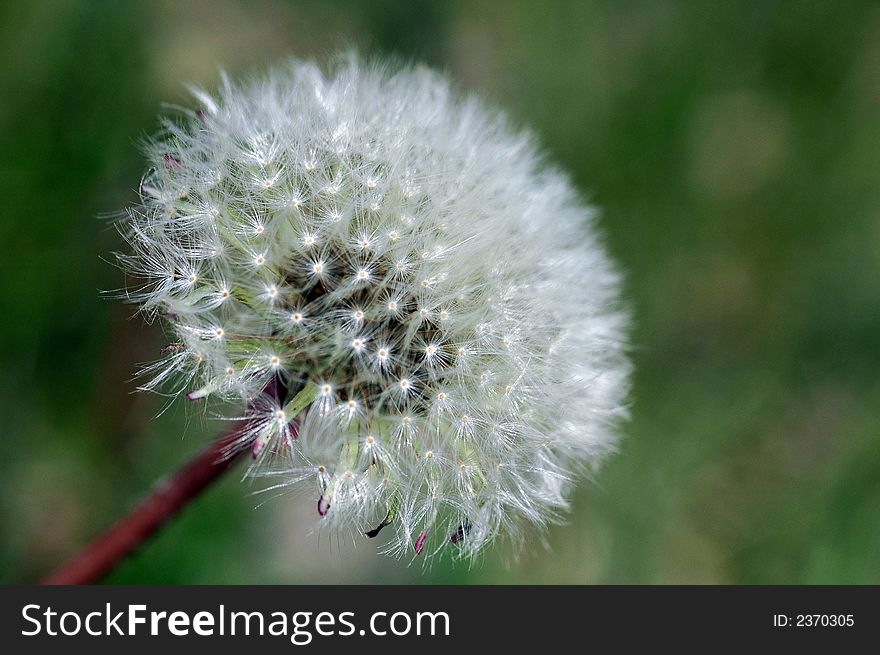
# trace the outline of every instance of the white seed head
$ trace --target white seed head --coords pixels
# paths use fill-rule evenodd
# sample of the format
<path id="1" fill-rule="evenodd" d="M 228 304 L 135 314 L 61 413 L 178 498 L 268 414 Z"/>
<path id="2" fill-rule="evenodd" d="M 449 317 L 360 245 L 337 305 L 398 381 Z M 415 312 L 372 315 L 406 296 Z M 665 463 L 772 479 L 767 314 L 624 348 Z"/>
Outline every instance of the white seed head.
<path id="1" fill-rule="evenodd" d="M 217 94 L 196 93 L 202 110 L 166 126 L 148 149 L 151 169 L 141 185 L 141 200 L 119 222 L 132 250 L 120 259 L 143 284 L 127 293 L 148 316 L 162 316 L 178 339 L 150 371 L 149 390 L 178 379 L 192 400 L 208 397 L 248 404 L 256 472 L 281 475 L 283 484 L 313 491 L 322 525 L 385 536 L 387 551 L 398 555 L 452 551 L 471 557 L 499 536 L 522 542 L 530 525 L 545 526 L 564 510 L 576 473 L 595 468 L 614 447 L 629 375 L 617 273 L 594 233 L 593 213 L 580 202 L 566 177 L 544 163 L 530 136 L 513 132 L 504 120 L 472 98 L 460 97 L 443 77 L 424 69 L 367 65 L 347 55 L 327 71 L 298 60 L 245 84 L 225 80 Z M 267 403 L 263 391 L 275 380 L 288 396 Z M 301 408 L 292 397 L 312 384 L 316 392 Z"/>

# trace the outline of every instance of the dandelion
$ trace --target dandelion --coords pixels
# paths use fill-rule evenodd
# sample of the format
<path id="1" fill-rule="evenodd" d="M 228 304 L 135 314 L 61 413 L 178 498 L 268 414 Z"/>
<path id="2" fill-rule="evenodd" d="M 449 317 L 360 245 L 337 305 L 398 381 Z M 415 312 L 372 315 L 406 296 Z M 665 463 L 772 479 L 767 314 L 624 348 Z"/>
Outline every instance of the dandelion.
<path id="1" fill-rule="evenodd" d="M 126 294 L 149 317 L 160 316 L 173 332 L 177 346 L 151 368 L 150 390 L 182 379 L 192 400 L 215 399 L 247 406 L 248 428 L 240 439 L 253 456 L 251 474 L 277 476 L 279 486 L 294 486 L 311 494 L 319 525 L 383 538 L 389 554 L 425 557 L 446 550 L 471 558 L 497 538 L 518 542 L 560 516 L 578 474 L 595 469 L 614 447 L 629 375 L 617 271 L 597 239 L 592 211 L 580 202 L 565 175 L 545 164 L 530 135 L 517 132 L 473 98 L 459 96 L 442 76 L 419 67 L 391 69 L 344 56 L 328 70 L 297 60 L 241 85 L 224 78 L 217 95 L 195 92 L 201 107 L 177 121 L 167 120 L 162 135 L 148 146 L 150 171 L 141 184 L 141 199 L 118 222 L 132 249 L 120 259 L 140 285 Z M 263 390 L 273 384 L 284 393 L 270 402 L 260 401 Z"/>

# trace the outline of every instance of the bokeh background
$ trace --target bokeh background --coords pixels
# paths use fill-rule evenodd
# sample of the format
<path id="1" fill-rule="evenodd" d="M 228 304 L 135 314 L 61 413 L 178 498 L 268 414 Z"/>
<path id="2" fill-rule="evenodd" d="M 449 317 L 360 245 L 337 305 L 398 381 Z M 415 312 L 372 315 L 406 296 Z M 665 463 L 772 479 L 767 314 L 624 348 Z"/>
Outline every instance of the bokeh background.
<path id="1" fill-rule="evenodd" d="M 108 254 L 122 244 L 102 215 L 130 203 L 143 168 L 137 140 L 156 129 L 161 102 L 189 104 L 184 82 L 215 86 L 219 68 L 242 74 L 290 55 L 321 58 L 344 46 L 426 60 L 536 132 L 553 159 L 569 170 L 584 195 L 600 207 L 608 246 L 627 274 L 627 295 L 635 318 L 633 411 L 620 451 L 594 483 L 581 484 L 570 520 L 515 560 L 492 551 L 474 568 L 441 560 L 428 572 L 377 555 L 372 541 L 350 543 L 307 536 L 315 514 L 311 504 L 283 497 L 258 508 L 250 486 L 233 474 L 202 497 L 109 578 L 114 583 L 510 583 L 880 583 L 880 5 L 855 1 L 651 2 L 549 2 L 304 0 L 299 2 L 80 2 L 57 0 L 0 3 L 0 435 L 0 581 L 31 582 L 133 504 L 163 474 L 188 459 L 219 427 L 176 403 L 158 418 L 163 399 L 133 392 L 132 372 L 164 345 L 161 329 L 144 325 L 133 309 L 99 295 L 123 282 Z"/>

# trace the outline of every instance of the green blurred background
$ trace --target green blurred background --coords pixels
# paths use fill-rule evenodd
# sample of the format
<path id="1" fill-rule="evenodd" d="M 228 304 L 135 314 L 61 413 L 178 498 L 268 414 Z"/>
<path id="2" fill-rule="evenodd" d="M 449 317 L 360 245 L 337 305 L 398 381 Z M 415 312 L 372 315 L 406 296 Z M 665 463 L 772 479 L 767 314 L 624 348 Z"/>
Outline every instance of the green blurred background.
<path id="1" fill-rule="evenodd" d="M 550 530 L 548 551 L 538 544 L 507 565 L 504 553 L 490 551 L 476 567 L 440 561 L 429 572 L 377 555 L 373 541 L 351 543 L 307 536 L 315 509 L 297 498 L 281 498 L 262 506 L 235 474 L 210 490 L 109 578 L 114 583 L 403 583 L 880 583 L 880 44 L 880 5 L 860 2 L 509 2 L 340 1 L 264 2 L 77 2 L 63 1 L 0 4 L 0 147 L 0 431 L 5 449 L 0 460 L 0 581 L 32 581 L 132 505 L 159 478 L 197 450 L 218 426 L 177 403 L 158 419 L 162 398 L 133 393 L 136 364 L 154 359 L 164 342 L 160 327 L 143 325 L 132 309 L 98 294 L 123 283 L 108 254 L 122 244 L 107 222 L 96 217 L 132 202 L 143 164 L 136 141 L 156 129 L 161 102 L 190 103 L 183 82 L 215 86 L 219 67 L 241 74 L 290 55 L 321 58 L 342 47 L 413 57 L 448 71 L 461 86 L 506 109 L 516 123 L 531 126 L 588 198 L 600 207 L 609 248 L 624 270 L 635 319 L 632 415 L 621 449 L 594 483 L 580 485 L 569 524 Z"/>

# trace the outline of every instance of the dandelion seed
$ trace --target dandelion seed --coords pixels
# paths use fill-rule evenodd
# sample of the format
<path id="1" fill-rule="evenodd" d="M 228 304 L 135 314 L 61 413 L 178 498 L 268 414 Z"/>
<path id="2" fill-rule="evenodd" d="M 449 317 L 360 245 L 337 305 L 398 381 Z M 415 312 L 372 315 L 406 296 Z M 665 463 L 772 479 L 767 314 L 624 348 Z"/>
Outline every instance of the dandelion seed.
<path id="1" fill-rule="evenodd" d="M 460 524 L 455 533 L 450 537 L 450 543 L 456 544 L 462 541 L 470 530 L 470 524 Z"/>
<path id="2" fill-rule="evenodd" d="M 421 531 L 414 545 L 414 551 L 418 556 L 421 552 L 428 535 L 428 529 Z"/>

